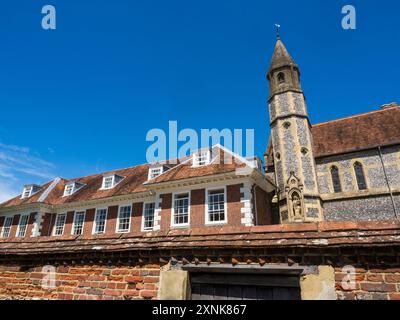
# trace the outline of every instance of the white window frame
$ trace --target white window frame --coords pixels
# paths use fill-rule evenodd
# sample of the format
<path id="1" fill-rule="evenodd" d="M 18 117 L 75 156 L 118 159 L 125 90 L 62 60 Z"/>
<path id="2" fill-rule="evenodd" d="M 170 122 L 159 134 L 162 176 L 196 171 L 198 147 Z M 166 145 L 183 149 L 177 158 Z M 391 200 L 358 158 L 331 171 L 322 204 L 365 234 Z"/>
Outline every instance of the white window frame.
<path id="1" fill-rule="evenodd" d="M 171 222 L 171 227 L 176 228 L 185 228 L 190 226 L 190 222 L 191 202 L 191 192 L 190 190 L 188 191 L 176 192 L 172 194 Z M 175 211 L 175 196 L 182 195 L 184 194 L 188 194 L 188 222 L 183 224 L 176 224 L 174 223 Z"/>
<path id="2" fill-rule="evenodd" d="M 21 199 L 25 199 L 31 197 L 32 195 L 33 190 L 33 186 L 29 186 L 31 187 L 24 187 L 23 192 L 21 198 Z M 28 195 L 25 194 L 28 193 Z"/>
<path id="3" fill-rule="evenodd" d="M 151 180 L 156 178 L 162 174 L 164 172 L 163 167 L 164 166 L 158 166 L 150 168 L 149 167 L 148 176 L 148 180 Z M 159 174 L 154 177 L 152 177 L 153 173 L 157 170 L 161 171 L 159 173 Z"/>
<path id="4" fill-rule="evenodd" d="M 107 229 L 106 230 L 107 224 L 108 213 L 108 209 L 107 207 L 103 207 L 101 208 L 96 208 L 93 224 L 92 231 L 92 235 L 98 235 L 105 234 Z M 104 210 L 106 211 L 105 218 L 104 227 L 104 231 L 101 233 L 95 233 L 96 227 L 96 218 L 98 214 L 98 210 L 99 212 L 100 210 Z"/>
<path id="5" fill-rule="evenodd" d="M 86 210 L 78 210 L 74 212 L 74 217 L 72 226 L 71 231 L 71 235 L 77 235 L 75 236 L 83 235 L 85 222 L 86 214 Z M 76 222 L 76 217 L 78 213 L 83 213 L 82 231 L 82 233 L 80 234 L 76 234 L 74 233 Z"/>
<path id="6" fill-rule="evenodd" d="M 118 213 L 116 227 L 116 233 L 129 233 L 131 229 L 132 217 L 132 212 L 133 208 L 132 204 L 128 204 L 124 205 L 120 205 L 118 209 Z M 128 229 L 126 230 L 121 230 L 119 229 L 120 221 L 121 209 L 126 207 L 129 207 L 130 209 L 129 222 Z"/>
<path id="7" fill-rule="evenodd" d="M 75 191 L 76 187 L 75 183 L 70 183 L 65 185 L 63 197 L 66 197 L 72 195 Z M 67 191 L 69 187 L 72 187 L 71 191 L 69 194 Z"/>
<path id="8" fill-rule="evenodd" d="M 141 227 L 141 231 L 144 232 L 152 231 L 154 230 L 155 218 L 156 202 L 154 201 L 143 202 L 142 218 Z M 153 227 L 149 228 L 145 228 L 145 212 L 146 204 L 154 204 L 153 222 Z"/>
<path id="9" fill-rule="evenodd" d="M 105 175 L 103 176 L 102 185 L 100 189 L 101 190 L 108 190 L 112 189 L 122 181 L 122 180 L 126 178 L 117 174 L 108 174 L 110 175 Z M 106 188 L 105 185 L 106 180 L 108 179 L 111 178 L 111 186 Z M 117 177 L 120 178 L 117 182 Z"/>
<path id="10" fill-rule="evenodd" d="M 102 185 L 101 189 L 104 190 L 108 190 L 112 189 L 115 185 L 115 174 L 111 175 L 105 176 L 103 178 Z M 109 178 L 113 179 L 111 181 L 111 187 L 107 187 L 107 189 L 105 186 L 107 178 L 108 180 Z"/>
<path id="11" fill-rule="evenodd" d="M 4 222 L 2 228 L 1 234 L 0 236 L 1 238 L 9 238 L 11 234 L 11 230 L 13 221 L 14 220 L 14 216 L 6 216 L 8 217 L 4 217 Z M 8 235 L 5 237 L 4 234 L 5 228 L 9 229 L 8 230 Z M 11 221 L 10 225 L 6 227 L 6 225 L 7 220 Z"/>
<path id="12" fill-rule="evenodd" d="M 200 167 L 209 165 L 211 161 L 211 152 L 208 148 L 208 150 L 200 150 L 193 154 L 193 167 Z M 206 162 L 203 164 L 201 164 L 199 158 L 204 154 L 206 154 L 206 158 L 204 161 Z"/>
<path id="13" fill-rule="evenodd" d="M 228 211 L 227 204 L 228 206 L 227 199 L 227 187 L 225 186 L 222 186 L 218 187 L 214 187 L 205 189 L 205 225 L 224 225 L 228 224 Z M 208 196 L 210 191 L 214 191 L 217 190 L 224 190 L 224 213 L 225 219 L 222 221 L 210 221 L 209 218 L 209 198 Z"/>
<path id="14" fill-rule="evenodd" d="M 67 222 L 67 213 L 58 213 L 56 216 L 53 229 L 53 236 L 62 236 L 64 235 L 66 220 Z M 65 216 L 61 234 L 56 234 L 57 226 L 57 222 L 59 218 L 59 216 L 61 216 L 63 215 Z"/>
<path id="15" fill-rule="evenodd" d="M 84 184 L 75 182 L 70 182 L 72 183 L 68 183 L 65 185 L 63 197 L 67 197 L 70 196 L 76 192 L 84 186 Z M 69 193 L 67 193 L 67 191 L 70 186 L 72 186 L 71 192 Z"/>
<path id="16" fill-rule="evenodd" d="M 26 236 L 27 228 L 28 230 L 29 220 L 30 214 L 21 214 L 20 218 L 19 219 L 18 225 L 16 233 L 16 237 L 21 238 L 25 237 Z M 24 233 L 23 235 L 19 235 L 21 227 L 21 222 L 23 218 L 24 218 L 27 217 L 26 221 L 25 230 L 24 228 Z"/>

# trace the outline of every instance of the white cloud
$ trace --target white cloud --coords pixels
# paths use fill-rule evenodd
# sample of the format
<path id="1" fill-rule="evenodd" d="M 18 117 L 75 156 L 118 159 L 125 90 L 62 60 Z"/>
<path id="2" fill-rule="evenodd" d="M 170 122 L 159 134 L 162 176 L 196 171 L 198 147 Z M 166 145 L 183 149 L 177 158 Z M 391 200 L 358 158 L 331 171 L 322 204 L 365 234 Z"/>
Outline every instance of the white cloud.
<path id="1" fill-rule="evenodd" d="M 19 194 L 20 194 L 20 190 L 18 191 L 14 188 L 17 186 L 10 184 L 5 184 L 1 182 L 0 183 L 0 203 L 1 203 L 13 198 Z"/>
<path id="2" fill-rule="evenodd" d="M 0 142 L 0 203 L 13 197 L 21 193 L 23 184 L 36 183 L 40 184 L 50 180 L 55 176 L 52 172 L 55 168 L 54 164 L 44 160 L 37 154 L 31 151 L 29 148 L 15 145 L 8 145 Z"/>

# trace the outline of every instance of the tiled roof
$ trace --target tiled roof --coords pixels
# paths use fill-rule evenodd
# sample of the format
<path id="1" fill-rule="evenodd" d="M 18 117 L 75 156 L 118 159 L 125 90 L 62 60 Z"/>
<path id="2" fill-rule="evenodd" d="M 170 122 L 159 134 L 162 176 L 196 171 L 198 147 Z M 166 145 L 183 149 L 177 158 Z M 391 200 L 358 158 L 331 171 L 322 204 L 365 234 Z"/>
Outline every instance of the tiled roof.
<path id="1" fill-rule="evenodd" d="M 366 113 L 312 125 L 313 145 L 314 157 L 317 158 L 332 155 L 368 149 L 380 146 L 384 146 L 400 144 L 400 106 L 394 106 Z M 267 147 L 266 154 L 268 155 L 267 164 L 269 166 L 273 165 L 272 150 Z"/>
<path id="2" fill-rule="evenodd" d="M 70 180 L 66 181 L 57 188 L 57 192 L 53 193 L 50 200 L 51 204 L 60 204 L 72 202 L 76 202 L 106 198 L 119 195 L 124 195 L 133 193 L 144 192 L 147 190 L 142 184 L 147 180 L 149 164 L 145 164 L 129 168 L 107 172 L 107 174 L 115 174 L 124 177 L 122 181 L 117 184 L 114 188 L 107 190 L 100 190 L 101 188 L 104 174 L 99 174 Z M 63 197 L 64 188 L 66 183 L 71 181 L 74 181 L 83 184 L 84 186 L 73 194 L 71 196 Z"/>
<path id="3" fill-rule="evenodd" d="M 384 109 L 336 120 L 318 124 L 312 126 L 312 133 L 314 141 L 314 156 L 316 157 L 353 151 L 394 144 L 400 144 L 400 106 L 395 106 Z"/>
<path id="4" fill-rule="evenodd" d="M 246 164 L 237 159 L 228 156 L 226 159 L 229 161 L 224 161 L 226 152 L 223 150 L 218 148 L 214 148 L 212 153 L 215 153 L 215 158 L 210 165 L 198 167 L 193 167 L 191 158 L 187 161 L 180 164 L 156 178 L 150 181 L 149 181 L 148 185 L 152 184 L 166 182 L 174 181 L 197 177 L 201 177 L 231 172 L 234 172 L 238 169 L 246 167 Z"/>
<path id="5" fill-rule="evenodd" d="M 382 246 L 393 245 L 400 246 L 400 221 L 380 221 L 378 222 L 324 222 L 307 224 L 258 226 L 254 227 L 210 227 L 180 230 L 174 230 L 144 233 L 116 234 L 104 236 L 90 236 L 38 237 L 25 239 L 19 238 L 0 239 L 0 255 L 31 255 L 77 253 L 92 253 L 98 251 L 100 247 L 102 253 L 124 251 L 156 250 L 219 249 L 242 249 L 297 248 L 301 247 L 314 248 L 325 248 L 355 246 Z"/>
<path id="6" fill-rule="evenodd" d="M 21 195 L 20 195 L 1 204 L 0 203 L 0 208 L 3 207 L 9 207 L 27 204 L 37 203 L 42 195 L 46 192 L 47 188 L 51 185 L 52 181 L 51 181 L 41 186 L 41 189 L 30 197 L 21 199 Z"/>
<path id="7" fill-rule="evenodd" d="M 56 205 L 99 199 L 149 191 L 145 184 L 148 179 L 148 173 L 149 167 L 153 164 L 145 164 L 132 167 L 84 177 L 66 180 L 61 178 L 56 185 L 40 203 Z M 241 162 L 230 164 L 222 162 L 218 165 L 216 161 L 210 165 L 199 167 L 192 167 L 190 158 L 185 157 L 177 160 L 177 164 L 165 162 L 166 165 L 171 168 L 163 174 L 155 179 L 151 180 L 151 184 L 162 182 L 170 182 L 187 178 L 199 177 L 224 173 L 233 172 L 238 168 L 247 166 Z M 18 196 L 0 205 L 0 209 L 10 207 L 26 204 L 38 203 L 41 195 L 45 192 L 52 182 L 48 182 L 42 186 L 39 192 L 27 199 L 22 199 Z M 105 174 L 116 174 L 125 178 L 113 188 L 108 190 L 100 190 L 102 185 L 102 179 Z M 71 182 L 78 182 L 84 186 L 70 196 L 63 197 L 65 185 Z M 224 152 L 221 148 L 221 154 L 223 159 Z M 218 146 L 212 150 L 219 150 Z"/>

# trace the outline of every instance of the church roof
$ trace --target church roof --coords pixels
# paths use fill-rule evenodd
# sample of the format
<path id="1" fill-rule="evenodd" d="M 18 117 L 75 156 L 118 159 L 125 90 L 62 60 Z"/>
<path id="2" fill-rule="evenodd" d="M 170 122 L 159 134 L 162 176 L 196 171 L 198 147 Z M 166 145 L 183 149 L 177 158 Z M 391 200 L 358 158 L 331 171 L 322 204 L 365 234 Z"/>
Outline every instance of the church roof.
<path id="1" fill-rule="evenodd" d="M 389 145 L 400 144 L 400 106 L 393 106 L 387 108 L 345 118 L 339 119 L 317 124 L 312 126 L 312 132 L 314 143 L 314 157 L 321 157 L 329 155 L 368 149 L 380 146 L 385 146 Z"/>
<path id="2" fill-rule="evenodd" d="M 392 106 L 362 114 L 352 116 L 312 125 L 313 147 L 314 157 L 319 158 L 327 156 L 375 148 L 379 146 L 386 146 L 400 144 L 400 105 L 392 105 Z M 267 166 L 273 165 L 272 148 L 269 142 L 266 152 L 267 158 Z"/>
<path id="3" fill-rule="evenodd" d="M 270 66 L 269 71 L 285 66 L 289 66 L 292 65 L 297 66 L 295 62 L 287 50 L 285 46 L 282 41 L 278 37 L 275 47 Z"/>

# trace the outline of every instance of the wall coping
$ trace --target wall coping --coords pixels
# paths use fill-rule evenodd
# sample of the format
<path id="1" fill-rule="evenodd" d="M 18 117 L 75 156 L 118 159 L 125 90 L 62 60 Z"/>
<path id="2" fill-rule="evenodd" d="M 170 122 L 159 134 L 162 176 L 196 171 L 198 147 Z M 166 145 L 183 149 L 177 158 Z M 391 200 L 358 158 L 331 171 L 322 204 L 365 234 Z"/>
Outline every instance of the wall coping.
<path id="1" fill-rule="evenodd" d="M 382 221 L 378 222 L 325 222 L 305 224 L 276 225 L 249 227 L 209 227 L 180 230 L 104 235 L 86 237 L 82 236 L 15 238 L 4 239 L 0 240 L 0 255 L 32 255 L 48 253 L 104 252 L 152 250 L 176 250 L 199 249 L 272 248 L 297 247 L 318 247 L 365 246 L 400 245 L 400 221 Z"/>

